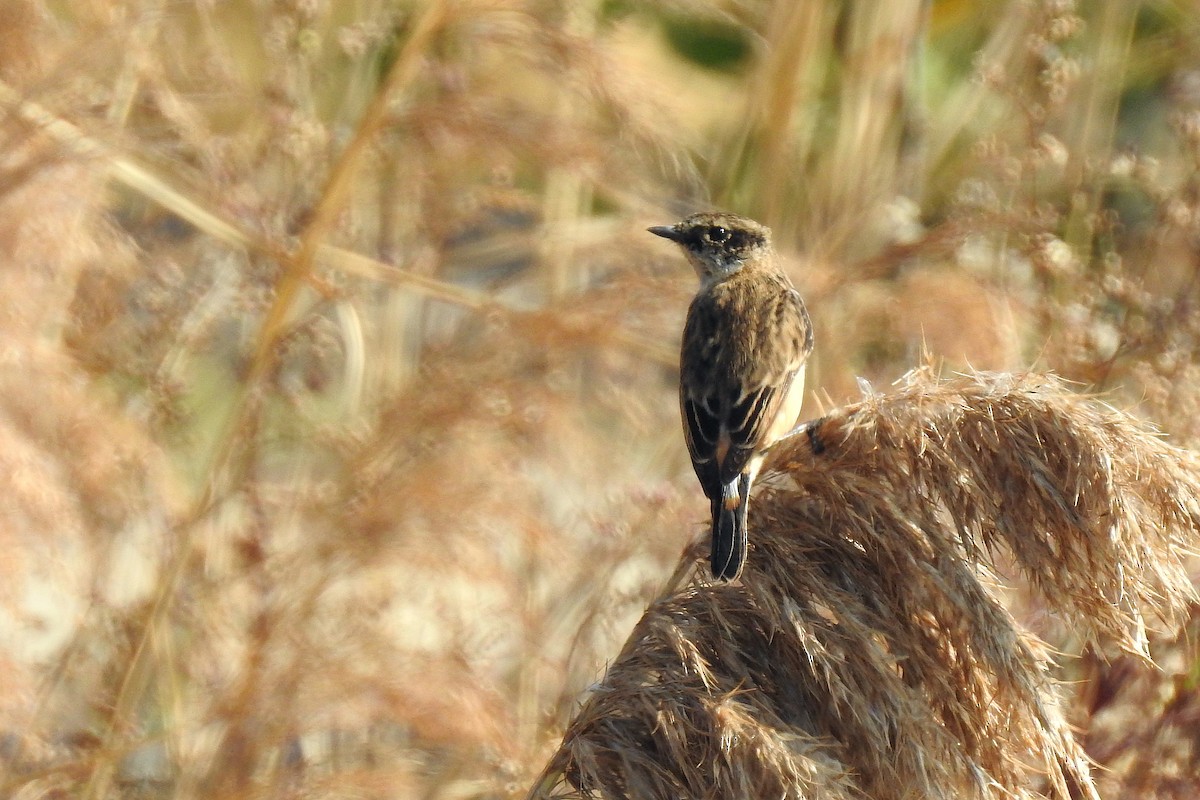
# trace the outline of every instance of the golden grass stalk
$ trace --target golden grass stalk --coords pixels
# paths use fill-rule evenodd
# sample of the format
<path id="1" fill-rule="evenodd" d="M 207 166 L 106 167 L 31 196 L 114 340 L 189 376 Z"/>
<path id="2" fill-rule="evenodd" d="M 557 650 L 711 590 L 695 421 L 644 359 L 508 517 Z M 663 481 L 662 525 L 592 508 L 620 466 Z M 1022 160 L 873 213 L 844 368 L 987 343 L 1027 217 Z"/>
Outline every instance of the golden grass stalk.
<path id="1" fill-rule="evenodd" d="M 695 578 L 704 543 L 688 551 L 672 588 L 649 608 L 604 678 L 576 716 L 530 796 L 653 798 L 675 797 L 876 798 L 1096 797 L 1087 762 L 1062 717 L 1048 647 L 1014 620 L 1002 604 L 990 573 L 1002 564 L 1017 568 L 1087 636 L 1145 656 L 1142 613 L 1173 625 L 1196 597 L 1181 563 L 1200 530 L 1200 472 L 1193 456 L 1170 445 L 1143 422 L 1071 392 L 1057 379 L 1035 376 L 980 375 L 943 382 L 917 370 L 894 393 L 869 397 L 811 424 L 775 453 L 772 485 L 758 498 L 751 556 L 741 586 L 709 586 Z"/>

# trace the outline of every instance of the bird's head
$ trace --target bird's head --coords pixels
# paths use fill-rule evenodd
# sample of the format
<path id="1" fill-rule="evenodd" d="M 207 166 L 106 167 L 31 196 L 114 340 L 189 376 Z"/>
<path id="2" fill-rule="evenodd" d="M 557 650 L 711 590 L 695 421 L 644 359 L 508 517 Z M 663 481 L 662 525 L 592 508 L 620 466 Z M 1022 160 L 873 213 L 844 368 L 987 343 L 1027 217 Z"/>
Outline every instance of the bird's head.
<path id="1" fill-rule="evenodd" d="M 647 231 L 678 243 L 702 281 L 710 283 L 731 275 L 746 265 L 753 265 L 771 257 L 770 229 L 754 220 L 731 213 L 703 212 L 691 215 L 674 225 L 649 227 Z"/>

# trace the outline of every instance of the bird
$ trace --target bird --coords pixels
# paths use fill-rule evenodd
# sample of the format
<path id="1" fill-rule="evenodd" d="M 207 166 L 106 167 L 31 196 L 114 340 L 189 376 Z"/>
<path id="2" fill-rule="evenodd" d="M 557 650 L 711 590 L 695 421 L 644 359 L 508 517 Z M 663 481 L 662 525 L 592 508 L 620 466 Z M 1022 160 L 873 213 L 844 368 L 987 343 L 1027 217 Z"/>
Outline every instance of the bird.
<path id="1" fill-rule="evenodd" d="M 807 360 L 813 349 L 813 328 L 805 303 L 784 271 L 771 240 L 771 229 L 747 217 L 723 212 L 699 212 L 673 225 L 648 227 L 648 231 L 678 244 L 701 284 L 688 309 L 681 342 L 679 399 L 686 443 L 696 476 L 711 506 L 712 528 L 710 567 L 714 579 L 725 583 L 739 578 L 747 556 L 749 492 L 770 446 L 791 432 L 802 407 Z"/>

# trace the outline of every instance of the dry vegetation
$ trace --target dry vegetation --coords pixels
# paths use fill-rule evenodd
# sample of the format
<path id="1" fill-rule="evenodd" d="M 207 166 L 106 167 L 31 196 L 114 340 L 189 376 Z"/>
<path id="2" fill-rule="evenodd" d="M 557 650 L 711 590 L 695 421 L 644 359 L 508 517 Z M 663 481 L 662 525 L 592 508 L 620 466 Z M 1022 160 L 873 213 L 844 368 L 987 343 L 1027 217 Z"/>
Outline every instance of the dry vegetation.
<path id="1" fill-rule="evenodd" d="M 1046 645 L 1022 627 L 1001 602 L 992 577 L 999 566 L 1025 576 L 1089 643 L 1148 658 L 1143 612 L 1151 609 L 1164 629 L 1176 629 L 1196 597 L 1183 560 L 1200 535 L 1200 464 L 1133 419 L 1070 393 L 1058 382 L 993 375 L 943 384 L 916 372 L 893 394 L 869 398 L 816 421 L 775 455 L 776 483 L 756 514 L 754 553 L 742 586 L 707 586 L 683 580 L 651 606 L 567 732 L 534 796 L 859 798 L 1096 797 L 1082 749 L 1072 736 L 1060 707 Z M 702 542 L 690 563 L 704 563 Z M 554 791 L 564 781 L 580 791 Z"/>
<path id="2" fill-rule="evenodd" d="M 0 471 L 8 500 L 0 508 L 0 795 L 13 798 L 506 797 L 593 792 L 604 797 L 1089 797 L 1187 799 L 1200 792 L 1200 661 L 1187 551 L 1195 546 L 1200 474 L 1188 449 L 1200 443 L 1200 12 L 1185 2 L 767 0 L 356 0 L 88 0 L 66 3 L 2 0 L 0 13 Z M 672 250 L 641 230 L 704 206 L 753 214 L 775 229 L 818 327 L 809 413 L 828 416 L 778 456 L 743 585 L 709 588 L 694 567 L 706 509 L 687 464 L 675 406 L 675 345 L 693 280 Z M 977 377 L 942 381 L 907 372 L 927 353 Z M 1030 370 L 1067 379 L 1003 378 Z"/>

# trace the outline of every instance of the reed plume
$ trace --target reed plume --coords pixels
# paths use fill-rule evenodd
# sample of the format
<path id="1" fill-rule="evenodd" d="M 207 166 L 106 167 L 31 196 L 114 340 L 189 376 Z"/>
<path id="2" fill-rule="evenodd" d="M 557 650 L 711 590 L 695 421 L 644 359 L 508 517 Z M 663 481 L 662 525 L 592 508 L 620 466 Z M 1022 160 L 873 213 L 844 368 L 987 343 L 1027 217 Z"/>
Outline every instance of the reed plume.
<path id="1" fill-rule="evenodd" d="M 1075 393 L 1054 377 L 982 374 L 942 382 L 921 369 L 909 374 L 894 393 L 870 396 L 812 423 L 774 454 L 773 485 L 758 497 L 753 548 L 741 586 L 705 586 L 693 565 L 702 555 L 702 542 L 685 554 L 675 584 L 648 609 L 610 669 L 577 715 L 531 796 L 874 798 L 1096 797 L 1087 760 L 1065 721 L 1051 651 L 1005 609 L 999 570 L 1018 570 L 1090 639 L 1147 657 L 1145 617 L 1168 629 L 1182 620 L 1196 596 L 1183 565 L 1200 529 L 1200 473 L 1193 455 L 1172 446 L 1145 423 Z"/>

